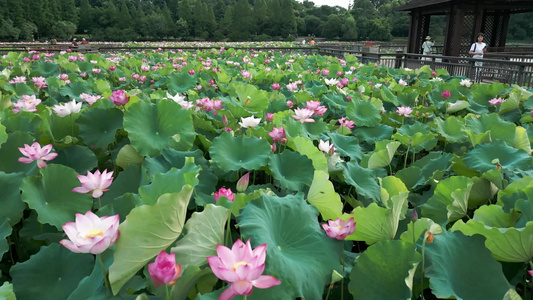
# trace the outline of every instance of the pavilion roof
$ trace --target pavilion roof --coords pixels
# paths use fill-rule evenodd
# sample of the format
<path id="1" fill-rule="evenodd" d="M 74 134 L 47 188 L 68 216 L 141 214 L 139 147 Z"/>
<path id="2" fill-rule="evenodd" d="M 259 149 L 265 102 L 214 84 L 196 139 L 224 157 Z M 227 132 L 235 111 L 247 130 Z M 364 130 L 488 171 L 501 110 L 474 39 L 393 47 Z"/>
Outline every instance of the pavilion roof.
<path id="1" fill-rule="evenodd" d="M 408 3 L 397 8 L 396 11 L 409 11 L 415 9 L 420 9 L 429 8 L 433 6 L 449 6 L 450 4 L 465 5 L 463 4 L 479 5 L 487 7 L 497 7 L 503 10 L 507 10 L 512 13 L 516 13 L 533 11 L 533 1 L 529 0 L 413 0 Z"/>

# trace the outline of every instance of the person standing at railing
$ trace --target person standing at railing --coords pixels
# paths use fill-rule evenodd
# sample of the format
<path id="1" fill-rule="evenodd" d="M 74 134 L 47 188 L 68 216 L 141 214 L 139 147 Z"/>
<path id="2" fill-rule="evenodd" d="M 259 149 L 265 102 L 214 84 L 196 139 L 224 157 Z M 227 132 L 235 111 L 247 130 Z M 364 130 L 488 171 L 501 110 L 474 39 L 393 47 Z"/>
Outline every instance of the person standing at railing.
<path id="1" fill-rule="evenodd" d="M 436 41 L 431 42 L 431 37 L 427 35 L 426 40 L 422 45 L 422 51 L 423 55 L 431 55 L 432 51 L 432 47 L 434 46 L 435 42 Z M 423 60 L 430 60 L 430 58 L 428 57 L 424 57 Z"/>
<path id="2" fill-rule="evenodd" d="M 484 33 L 479 33 L 476 38 L 477 40 L 476 42 L 472 44 L 469 54 L 474 56 L 472 57 L 478 59 L 483 59 L 484 54 L 487 50 L 486 44 L 483 41 L 484 37 Z M 476 61 L 475 64 L 475 73 L 474 80 L 478 82 L 480 78 L 481 68 L 483 64 L 482 61 Z"/>

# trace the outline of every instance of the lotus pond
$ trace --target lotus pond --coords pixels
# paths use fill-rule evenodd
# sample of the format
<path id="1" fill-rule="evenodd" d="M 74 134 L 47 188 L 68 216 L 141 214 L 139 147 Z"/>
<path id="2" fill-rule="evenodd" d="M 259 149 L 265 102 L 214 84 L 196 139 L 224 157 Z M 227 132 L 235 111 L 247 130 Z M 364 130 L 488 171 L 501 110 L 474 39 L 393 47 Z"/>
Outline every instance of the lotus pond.
<path id="1" fill-rule="evenodd" d="M 230 48 L 216 48 L 204 52 L 158 51 L 88 54 L 9 53 L 0 58 L 0 299 L 385 299 L 530 299 L 532 294 L 533 220 L 533 161 L 531 155 L 533 91 L 503 84 L 474 84 L 468 79 L 449 76 L 446 70 L 388 68 L 377 64 L 361 65 L 353 55 L 343 59 L 270 50 L 246 51 Z"/>

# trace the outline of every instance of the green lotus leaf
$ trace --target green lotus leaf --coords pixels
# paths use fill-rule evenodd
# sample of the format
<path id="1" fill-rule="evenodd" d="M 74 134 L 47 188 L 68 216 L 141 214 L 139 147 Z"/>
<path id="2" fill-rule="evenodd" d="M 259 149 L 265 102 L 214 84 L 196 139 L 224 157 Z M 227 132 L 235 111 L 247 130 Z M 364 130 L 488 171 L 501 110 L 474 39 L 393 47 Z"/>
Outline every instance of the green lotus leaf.
<path id="1" fill-rule="evenodd" d="M 392 208 L 392 204 L 389 200 L 394 196 L 400 195 L 400 193 L 409 193 L 409 192 L 405 185 L 400 178 L 393 176 L 388 176 L 380 180 L 381 188 L 381 202 L 388 208 Z"/>
<path id="2" fill-rule="evenodd" d="M 95 263 L 93 255 L 75 253 L 56 243 L 50 244 L 52 245 L 42 247 L 38 253 L 30 257 L 30 259 L 22 263 L 18 263 L 10 269 L 10 274 L 13 279 L 13 285 L 14 291 L 18 299 L 37 299 L 48 300 L 67 299 L 71 293 L 75 290 L 82 279 L 90 274 Z M 46 289 L 46 293 L 42 292 Z"/>
<path id="3" fill-rule="evenodd" d="M 343 206 L 339 195 L 335 191 L 333 184 L 329 180 L 329 175 L 323 171 L 316 170 L 314 173 L 314 177 L 310 188 L 307 197 L 308 202 L 315 207 L 316 207 L 321 214 L 324 220 L 335 220 L 341 217 Z"/>
<path id="4" fill-rule="evenodd" d="M 453 116 L 450 116 L 443 120 L 440 118 L 435 118 L 435 123 L 437 126 L 435 130 L 442 136 L 450 143 L 463 143 L 468 141 L 468 135 L 464 132 L 465 124 L 464 119 Z"/>
<path id="5" fill-rule="evenodd" d="M 474 134 L 480 135 L 486 133 L 490 131 L 490 136 L 492 140 L 497 139 L 504 141 L 509 145 L 513 145 L 516 125 L 510 122 L 503 121 L 497 114 L 483 114 L 478 118 L 472 115 L 465 116 L 465 125 L 467 130 Z"/>
<path id="6" fill-rule="evenodd" d="M 487 203 L 492 200 L 495 195 L 498 191 L 498 188 L 490 181 L 486 178 L 481 177 L 472 177 L 473 182 L 473 186 L 470 193 L 469 200 L 469 209 L 473 209 L 477 207 L 481 206 Z M 497 173 L 500 180 L 501 180 L 501 174 L 496 170 L 491 171 L 492 172 Z"/>
<path id="7" fill-rule="evenodd" d="M 422 172 L 420 168 L 416 166 L 410 166 L 408 167 L 400 170 L 396 172 L 395 177 L 396 177 L 402 180 L 402 181 L 408 189 L 413 189 L 424 181 L 424 182 L 428 180 L 429 179 L 425 179 L 421 176 L 421 172 Z"/>
<path id="8" fill-rule="evenodd" d="M 413 281 L 416 269 L 422 258 L 413 244 L 406 243 L 402 241 L 381 241 L 371 246 L 360 255 L 350 275 L 349 291 L 355 298 L 383 300 L 396 299 L 411 299 L 412 295 Z"/>
<path id="9" fill-rule="evenodd" d="M 263 290 L 255 288 L 251 298 L 258 299 L 293 299 L 297 297 L 308 299 L 321 299 L 324 286 L 330 282 L 332 271 L 340 268 L 340 243 L 333 239 L 328 238 L 318 223 L 316 209 L 305 202 L 302 193 L 281 198 L 276 196 L 269 196 L 265 195 L 260 199 L 249 202 L 243 210 L 238 223 L 242 236 L 246 239 L 250 239 L 253 247 L 263 244 L 267 245 L 265 274 L 273 275 L 281 281 L 281 285 Z"/>
<path id="10" fill-rule="evenodd" d="M 451 163 L 453 156 L 451 153 L 435 152 L 429 152 L 431 153 L 416 161 L 412 165 L 420 168 L 422 173 L 421 174 L 424 179 L 424 184 L 428 180 L 432 178 L 437 179 L 441 178 L 436 178 L 436 174 L 441 173 L 447 172 L 450 168 L 452 164 Z"/>
<path id="11" fill-rule="evenodd" d="M 216 249 L 217 245 L 224 245 L 224 231 L 229 212 L 225 207 L 208 204 L 201 213 L 194 212 L 186 224 L 187 234 L 181 239 L 171 248 L 171 252 L 176 253 L 176 264 L 200 266 L 207 264 L 206 258 L 210 256 L 217 255 Z"/>
<path id="12" fill-rule="evenodd" d="M 503 206 L 504 212 L 510 212 L 515 206 L 516 201 L 520 199 L 533 199 L 533 177 L 528 176 L 517 180 L 510 183 L 504 190 L 500 190 L 497 196 L 498 200 L 497 203 Z"/>
<path id="13" fill-rule="evenodd" d="M 168 172 L 160 174 L 155 174 L 150 185 L 141 186 L 139 189 L 139 194 L 145 204 L 152 205 L 164 194 L 169 193 L 176 193 L 182 190 L 185 185 L 195 186 L 199 183 L 198 177 L 199 167 L 194 164 L 194 158 L 187 158 L 184 166 L 180 169 L 173 168 Z"/>
<path id="14" fill-rule="evenodd" d="M 359 126 L 370 127 L 374 127 L 379 125 L 381 119 L 380 110 L 373 104 L 369 101 L 356 100 L 349 103 L 346 109 L 346 114 L 347 118 L 354 121 Z"/>
<path id="15" fill-rule="evenodd" d="M 135 165 L 129 165 L 125 170 L 121 171 L 118 175 L 113 181 L 109 188 L 109 191 L 104 192 L 103 196 L 101 198 L 103 205 L 111 203 L 117 198 L 127 193 L 132 193 L 137 194 L 139 190 L 139 187 L 145 185 L 149 183 L 149 179 L 145 169 L 139 166 Z"/>
<path id="16" fill-rule="evenodd" d="M 504 275 L 501 264 L 494 260 L 490 253 L 484 245 L 484 238 L 480 236 L 467 237 L 459 232 L 449 233 L 445 231 L 440 235 L 436 235 L 432 243 L 426 243 L 425 249 L 426 263 L 430 263 L 431 267 L 426 268 L 425 275 L 429 278 L 431 291 L 437 298 L 444 299 L 448 299 L 454 297 L 457 299 L 502 299 L 504 295 L 511 287 Z"/>
<path id="17" fill-rule="evenodd" d="M 470 103 L 467 101 L 461 100 L 457 100 L 456 102 L 450 103 L 447 104 L 446 113 L 454 113 L 458 111 L 460 111 L 466 108 L 470 107 Z"/>
<path id="18" fill-rule="evenodd" d="M 188 90 L 192 89 L 196 86 L 197 82 L 196 77 L 182 72 L 183 73 L 176 72 L 167 77 L 167 84 L 169 91 L 172 95 L 179 93 L 187 92 Z"/>
<path id="19" fill-rule="evenodd" d="M 499 111 L 500 114 L 502 114 L 517 110 L 519 109 L 521 103 L 520 94 L 520 93 L 515 92 L 511 92 L 508 97 L 504 102 L 500 104 Z"/>
<path id="20" fill-rule="evenodd" d="M 8 137 L 8 135 L 6 131 L 6 127 L 5 126 L 0 124 L 0 146 L 7 141 Z"/>
<path id="21" fill-rule="evenodd" d="M 87 147 L 76 145 L 61 149 L 57 149 L 58 156 L 53 160 L 49 163 L 56 164 L 61 164 L 69 167 L 74 169 L 77 173 L 86 175 L 85 174 L 88 170 L 92 170 L 97 167 L 98 162 L 96 155 Z"/>
<path id="22" fill-rule="evenodd" d="M 343 115 L 347 106 L 347 103 L 343 96 L 335 92 L 334 93 L 330 93 L 323 95 L 322 100 L 323 102 L 334 115 Z M 326 92 L 327 90 L 328 89 L 324 86 L 320 87 L 316 86 L 314 86 L 312 91 L 314 95 L 318 95 L 317 94 L 316 92 L 320 93 L 322 91 Z"/>
<path id="23" fill-rule="evenodd" d="M 398 101 L 398 97 L 391 92 L 387 87 L 384 87 L 379 90 L 379 91 L 383 100 L 390 103 L 394 104 L 394 106 L 401 106 Z M 413 105 L 409 105 L 407 106 L 411 106 Z"/>
<path id="24" fill-rule="evenodd" d="M 364 241 L 368 244 L 373 244 L 379 241 L 388 240 L 393 240 L 398 229 L 399 220 L 405 218 L 405 213 L 407 210 L 407 199 L 408 193 L 401 192 L 399 195 L 391 197 L 391 208 L 385 208 L 378 206 L 375 202 L 366 207 L 356 207 L 353 212 L 354 220 L 357 225 L 354 233 L 346 238 L 348 240 Z"/>
<path id="25" fill-rule="evenodd" d="M 388 139 L 392 136 L 394 129 L 395 128 L 382 124 L 372 128 L 361 128 L 359 127 L 354 129 L 354 133 L 356 137 L 360 140 L 365 142 L 369 144 L 374 144 L 376 141 Z"/>
<path id="26" fill-rule="evenodd" d="M 118 108 L 111 108 L 107 109 L 96 107 L 98 108 L 93 108 L 83 111 L 80 116 L 76 121 L 76 123 L 79 127 L 79 133 L 85 144 L 92 147 L 105 149 L 107 146 L 115 141 L 115 137 L 116 131 L 122 128 L 123 118 L 123 114 Z"/>
<path id="27" fill-rule="evenodd" d="M 134 147 L 129 144 L 128 144 L 123 147 L 122 147 L 117 155 L 116 162 L 116 164 L 120 167 L 124 169 L 126 169 L 130 164 L 139 165 L 143 162 L 144 158 L 144 157 L 139 154 L 135 149 Z"/>
<path id="28" fill-rule="evenodd" d="M 533 202 L 532 191 L 530 190 L 528 194 L 528 199 L 521 199 L 516 202 L 515 206 L 515 210 L 513 213 L 513 217 L 515 216 L 515 212 L 517 212 L 522 213 L 520 217 L 514 226 L 514 227 L 519 228 L 525 227 L 526 226 L 528 222 L 533 221 Z"/>
<path id="29" fill-rule="evenodd" d="M 513 289 L 509 289 L 509 290 L 504 296 L 503 300 L 522 300 L 521 296 Z"/>
<path id="30" fill-rule="evenodd" d="M 13 285 L 10 283 L 6 281 L 0 287 L 0 298 L 6 300 L 16 300 L 16 296 L 13 290 Z"/>
<path id="31" fill-rule="evenodd" d="M 473 94 L 473 108 L 476 104 L 478 108 L 475 110 L 477 114 L 487 113 L 488 111 L 487 107 L 489 107 L 489 101 L 502 93 L 505 89 L 505 85 L 498 83 L 482 85 L 477 86 Z"/>
<path id="32" fill-rule="evenodd" d="M 474 169 L 479 172 L 483 173 L 496 168 L 498 161 L 503 170 L 512 171 L 516 169 L 526 170 L 531 168 L 532 163 L 530 154 L 522 150 L 516 149 L 509 146 L 504 141 L 494 141 L 492 142 L 477 146 L 476 148 L 469 152 L 464 157 L 464 161 L 467 167 Z"/>
<path id="33" fill-rule="evenodd" d="M 36 210 L 38 214 L 38 219 L 40 223 L 47 223 L 52 225 L 61 231 L 61 226 L 68 222 L 73 221 L 76 213 L 80 213 L 84 214 L 93 207 L 93 197 L 89 194 L 83 194 L 72 192 L 72 189 L 81 185 L 74 170 L 66 166 L 55 164 L 50 164 L 44 168 L 40 169 L 40 176 L 32 176 L 24 178 L 20 188 L 22 192 L 22 201 L 26 202 L 30 208 Z"/>
<path id="34" fill-rule="evenodd" d="M 112 93 L 111 88 L 110 82 L 105 80 L 99 79 L 94 81 L 93 88 L 98 94 L 103 94 Z"/>
<path id="35" fill-rule="evenodd" d="M 269 104 L 267 91 L 262 90 L 258 90 L 254 85 L 249 84 L 245 84 L 241 82 L 235 82 L 229 85 L 233 89 L 238 96 L 239 102 L 246 111 L 253 114 L 257 113 L 261 113 L 267 108 Z"/>
<path id="36" fill-rule="evenodd" d="M 453 176 L 438 182 L 433 195 L 422 207 L 422 215 L 430 218 L 437 223 L 441 224 L 457 220 L 465 216 L 468 210 L 468 203 L 469 195 L 473 185 L 472 179 L 464 176 Z"/>
<path id="37" fill-rule="evenodd" d="M 69 62 L 68 60 L 65 60 L 60 63 L 61 67 L 64 71 L 69 71 L 73 73 L 81 73 L 81 71 L 78 65 L 79 64 L 77 64 L 73 62 Z"/>
<path id="38" fill-rule="evenodd" d="M 5 114 L 2 118 L 1 122 L 6 128 L 6 133 L 12 133 L 16 131 L 31 132 L 38 132 L 40 125 L 41 119 L 33 112 L 22 111 L 16 114 L 8 112 L 5 112 Z"/>
<path id="39" fill-rule="evenodd" d="M 435 147 L 437 143 L 436 134 L 431 133 L 425 124 L 417 122 L 412 125 L 404 125 L 400 127 L 397 131 L 392 137 L 392 139 L 400 141 L 405 147 L 409 146 L 411 151 L 418 152 L 425 149 L 425 150 L 429 151 Z"/>
<path id="40" fill-rule="evenodd" d="M 323 152 L 316 147 L 311 140 L 298 136 L 297 137 L 290 139 L 287 144 L 290 148 L 294 150 L 303 155 L 307 156 L 312 161 L 314 169 L 323 171 L 327 172 L 328 169 L 327 160 Z"/>
<path id="41" fill-rule="evenodd" d="M 99 263 L 95 263 L 91 273 L 80 281 L 77 287 L 70 295 L 67 300 L 74 300 L 82 298 L 92 299 L 94 297 L 105 297 L 106 293 L 104 285 L 104 278 L 102 273 L 102 269 Z M 113 257 L 111 251 L 105 252 L 101 255 L 103 263 L 105 268 L 108 269 L 112 261 Z"/>
<path id="42" fill-rule="evenodd" d="M 401 234 L 400 239 L 405 242 L 416 244 L 422 234 L 423 234 L 427 231 L 430 230 L 431 226 L 436 223 L 434 221 L 428 218 L 421 218 L 414 222 L 414 228 L 413 226 L 413 222 L 410 222 L 407 226 L 407 230 Z"/>
<path id="43" fill-rule="evenodd" d="M 205 288 L 203 286 L 212 282 L 212 285 L 216 284 L 218 278 L 214 276 L 209 268 L 200 269 L 198 266 L 189 265 L 184 269 L 182 274 L 179 279 L 176 283 L 172 288 L 170 295 L 170 299 L 177 300 L 185 300 L 189 299 L 189 295 L 194 288 L 198 293 L 198 297 L 194 299 L 205 299 L 199 294 L 205 293 L 204 289 L 206 289 L 208 292 L 212 290 L 212 288 Z M 135 299 L 138 300 L 143 300 L 141 299 Z"/>
<path id="44" fill-rule="evenodd" d="M 89 85 L 86 81 L 75 81 L 77 82 L 72 82 L 71 84 L 64 86 L 59 89 L 61 95 L 66 97 L 67 96 L 71 98 L 69 99 L 74 99 L 79 97 L 80 94 L 86 93 L 91 94 L 92 90 Z"/>
<path id="45" fill-rule="evenodd" d="M 251 170 L 257 169 L 267 164 L 268 157 L 272 152 L 269 144 L 266 139 L 260 139 L 241 136 L 235 137 L 228 133 L 224 133 L 213 140 L 213 144 L 209 150 L 212 159 L 224 172 L 235 171 L 242 169 Z"/>
<path id="46" fill-rule="evenodd" d="M 11 235 L 12 231 L 12 229 L 8 222 L 8 220 L 4 220 L 0 225 L 0 257 L 2 257 L 4 253 L 8 251 L 10 246 L 9 245 L 6 239 L 7 237 Z"/>
<path id="47" fill-rule="evenodd" d="M 512 227 L 516 225 L 516 221 L 519 217 L 519 215 L 515 213 L 505 213 L 502 207 L 498 205 L 484 205 L 475 210 L 473 220 L 482 222 L 486 226 L 503 228 Z"/>
<path id="48" fill-rule="evenodd" d="M 152 104 L 146 101 L 140 101 L 131 105 L 126 112 L 124 118 L 124 128 L 127 132 L 132 145 L 143 156 L 158 156 L 163 148 L 170 147 L 179 150 L 189 150 L 196 136 L 190 112 L 182 109 L 180 105 L 171 100 L 160 100 L 156 105 Z"/>
<path id="49" fill-rule="evenodd" d="M 32 65 L 32 69 L 38 74 L 40 74 L 37 76 L 50 77 L 54 77 L 59 75 L 60 71 L 59 72 L 60 65 L 56 64 L 57 63 L 48 62 L 41 60 L 39 62 L 35 63 Z"/>
<path id="50" fill-rule="evenodd" d="M 346 183 L 350 184 L 356 188 L 356 193 L 364 197 L 375 200 L 379 200 L 381 196 L 380 188 L 378 184 L 375 172 L 369 169 L 361 167 L 356 161 L 350 161 L 350 162 L 343 164 L 344 168 L 343 173 Z"/>
<path id="51" fill-rule="evenodd" d="M 327 134 L 331 137 L 331 142 L 336 146 L 336 152 L 343 156 L 350 157 L 350 159 L 355 159 L 359 160 L 362 158 L 363 152 L 362 148 L 359 145 L 358 141 L 355 137 L 351 136 L 344 136 L 334 132 Z"/>
<path id="52" fill-rule="evenodd" d="M 110 204 L 105 205 L 97 211 L 97 215 L 101 217 L 104 216 L 117 215 L 118 213 L 121 222 L 123 222 L 132 209 L 143 204 L 141 199 L 138 194 L 129 193 L 125 193 L 120 196 L 113 198 Z"/>
<path id="53" fill-rule="evenodd" d="M 28 164 L 18 162 L 18 158 L 23 156 L 18 148 L 24 148 L 24 144 L 32 145 L 35 140 L 31 135 L 25 132 L 17 131 L 16 132 L 8 134 L 8 139 L 5 143 L 1 145 L 0 150 L 0 157 L 3 157 L 0 160 L 0 170 L 9 173 L 21 172 L 28 173 L 34 171 L 37 167 L 35 162 Z"/>
<path id="54" fill-rule="evenodd" d="M 528 135 L 526 129 L 520 126 L 517 126 L 516 129 L 514 137 L 513 147 L 519 149 L 523 150 L 527 153 L 532 153 L 531 144 L 530 144 Z"/>
<path id="55" fill-rule="evenodd" d="M 128 281 L 155 256 L 161 251 L 170 246 L 180 235 L 183 229 L 186 217 L 187 207 L 193 190 L 193 186 L 185 185 L 181 192 L 172 194 L 165 194 L 160 197 L 154 205 L 144 205 L 134 208 L 127 217 L 125 221 L 119 225 L 120 237 L 117 241 L 113 264 L 109 267 L 109 278 L 113 293 L 116 295 L 123 285 Z"/>
<path id="56" fill-rule="evenodd" d="M 42 121 L 41 129 L 44 134 L 45 135 L 52 140 L 59 143 L 70 144 L 75 144 L 74 138 L 79 134 L 79 127 L 74 123 L 79 116 L 79 114 L 72 114 L 64 117 L 60 117 L 54 113 L 49 113 L 46 109 L 42 112 L 38 114 Z"/>
<path id="57" fill-rule="evenodd" d="M 479 234 L 486 238 L 485 245 L 491 252 L 494 258 L 500 261 L 509 262 L 529 262 L 533 256 L 533 222 L 528 222 L 525 228 L 504 228 L 488 225 L 481 221 L 470 220 L 466 223 L 459 219 L 452 228 L 452 231 L 459 231 L 468 236 Z M 481 218 L 492 222 L 496 225 L 501 225 L 497 223 L 505 223 L 511 221 L 506 219 L 512 218 L 512 216 L 506 216 L 503 211 L 496 213 L 492 210 L 493 215 Z"/>
<path id="58" fill-rule="evenodd" d="M 19 222 L 19 221 L 23 215 L 23 212 L 25 208 L 25 204 L 21 201 L 20 186 L 25 176 L 23 173 L 6 173 L 0 171 L 0 189 L 2 192 L 2 210 L 0 210 L 0 220 L 5 220 L 12 226 Z"/>
<path id="59" fill-rule="evenodd" d="M 308 133 L 304 128 L 303 124 L 302 124 L 289 116 L 291 115 L 287 115 L 283 120 L 283 124 L 285 125 L 285 131 L 288 138 L 303 137 L 307 139 L 311 139 L 308 134 Z"/>
<path id="60" fill-rule="evenodd" d="M 388 166 L 391 162 L 397 149 L 402 143 L 394 141 L 386 144 L 385 149 L 378 150 L 373 153 L 370 157 L 368 163 L 368 168 L 372 170 L 383 167 Z"/>
<path id="61" fill-rule="evenodd" d="M 286 150 L 279 154 L 275 154 L 270 156 L 268 164 L 274 178 L 274 179 L 279 180 L 282 188 L 286 188 L 290 191 L 298 191 L 311 184 L 313 179 L 314 168 L 310 159 L 296 152 Z"/>
<path id="62" fill-rule="evenodd" d="M 320 139 L 321 134 L 328 131 L 328 126 L 324 121 L 320 120 L 316 120 L 315 122 L 311 123 L 305 123 L 304 122 L 303 127 L 309 138 L 313 140 L 317 140 Z"/>

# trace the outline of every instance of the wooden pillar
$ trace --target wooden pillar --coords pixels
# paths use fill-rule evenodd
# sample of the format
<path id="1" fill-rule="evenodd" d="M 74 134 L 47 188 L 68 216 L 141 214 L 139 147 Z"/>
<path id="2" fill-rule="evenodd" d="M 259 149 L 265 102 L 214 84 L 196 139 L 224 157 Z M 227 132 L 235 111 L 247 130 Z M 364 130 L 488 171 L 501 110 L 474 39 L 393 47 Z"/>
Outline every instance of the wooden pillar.
<path id="1" fill-rule="evenodd" d="M 416 9 L 411 11 L 411 21 L 408 39 L 408 46 L 407 53 L 419 53 L 416 48 L 416 41 L 417 41 L 419 37 L 420 27 L 420 9 Z"/>
<path id="2" fill-rule="evenodd" d="M 501 30 L 500 42 L 499 40 L 500 47 L 504 47 L 506 45 L 507 31 L 508 33 L 510 15 L 508 11 L 507 11 L 503 13 L 503 20 L 501 26 Z"/>
<path id="3" fill-rule="evenodd" d="M 461 40 L 464 28 L 464 22 L 465 10 L 460 7 L 454 6 L 451 11 L 450 17 L 448 19 L 446 33 L 446 42 L 443 53 L 447 56 L 459 56 L 461 48 Z"/>

